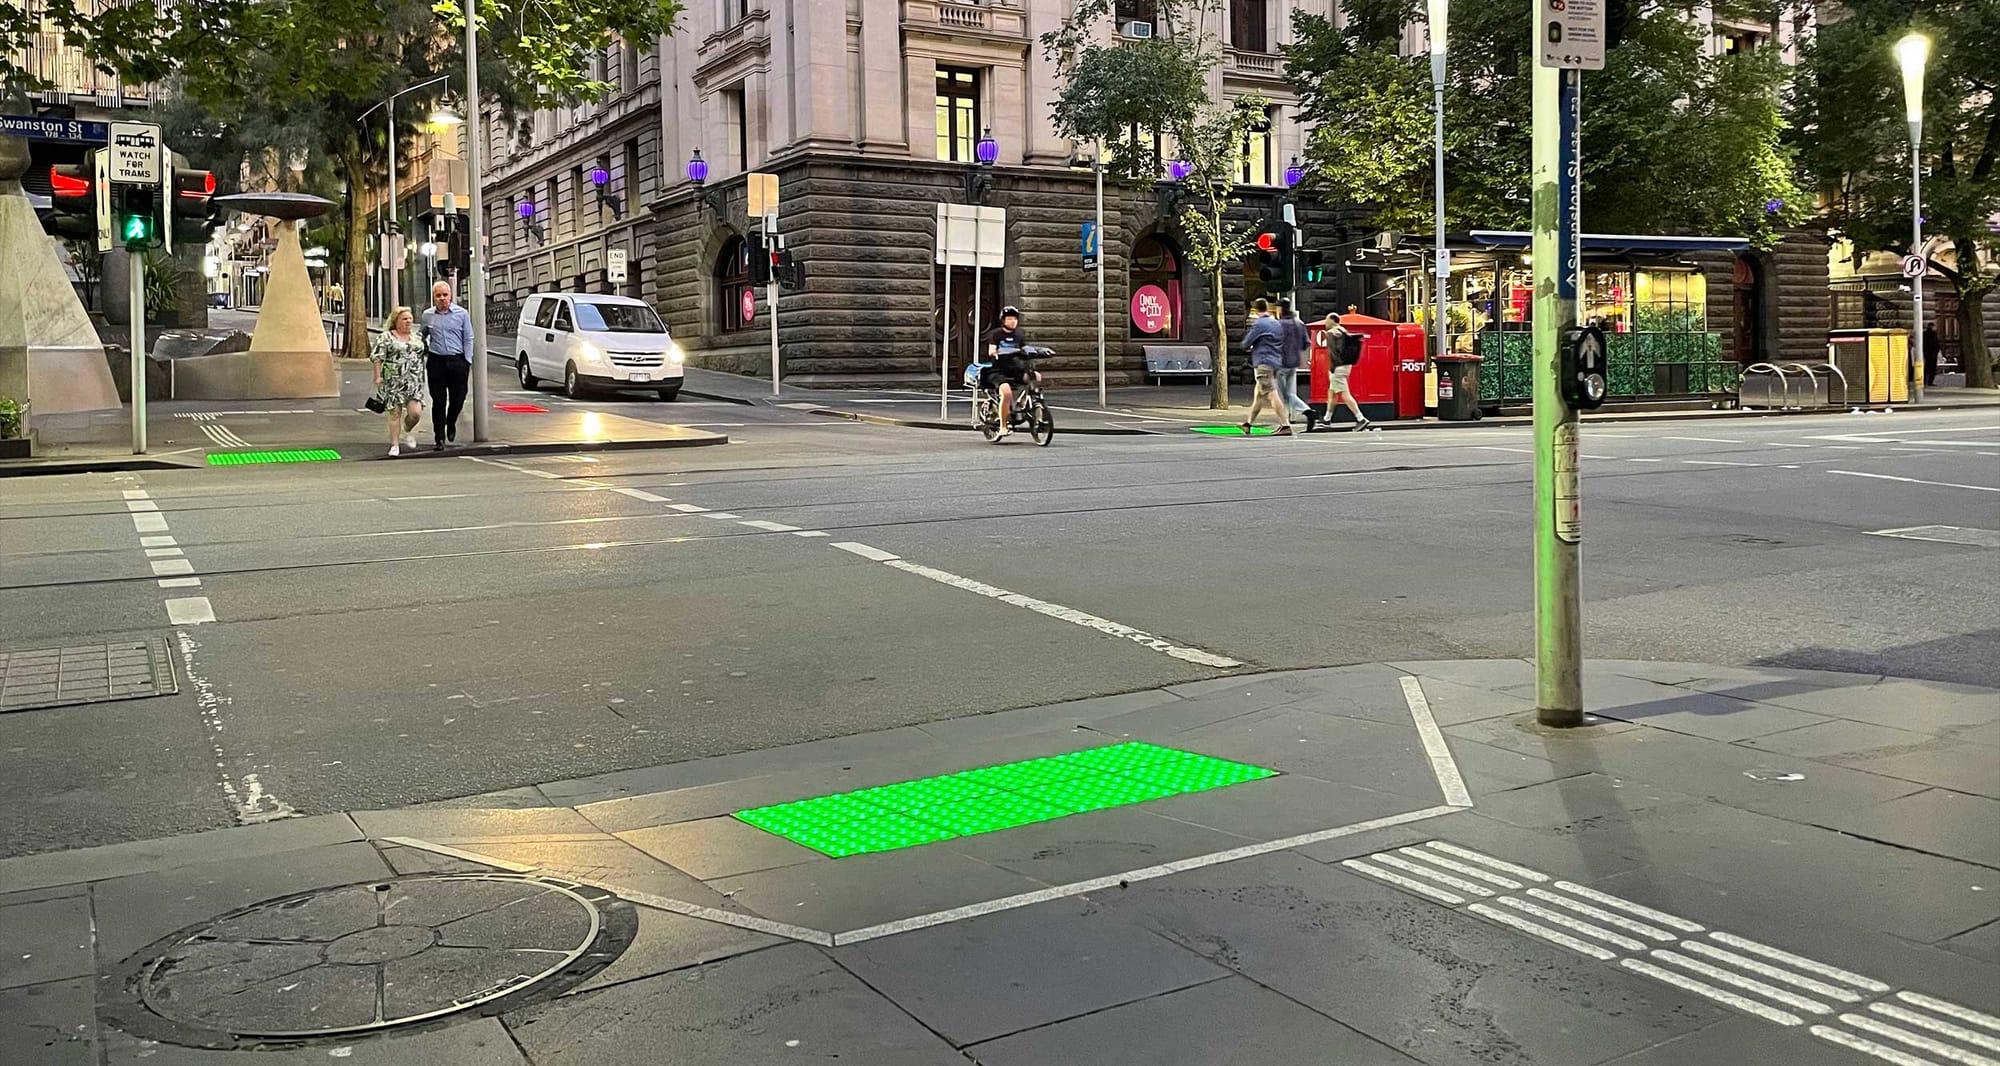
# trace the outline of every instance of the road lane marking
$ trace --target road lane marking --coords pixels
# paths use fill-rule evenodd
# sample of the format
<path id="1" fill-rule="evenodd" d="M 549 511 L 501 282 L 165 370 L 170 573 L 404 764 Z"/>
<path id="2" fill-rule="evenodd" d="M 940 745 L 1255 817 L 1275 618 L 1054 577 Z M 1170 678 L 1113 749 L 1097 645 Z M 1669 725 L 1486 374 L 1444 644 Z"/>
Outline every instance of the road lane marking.
<path id="1" fill-rule="evenodd" d="M 170 624 L 178 626 L 212 623 L 216 621 L 212 606 L 207 596 L 167 599 L 165 604 Z"/>
<path id="2" fill-rule="evenodd" d="M 144 512 L 158 512 L 160 509 L 157 503 L 149 500 L 127 500 L 125 504 L 129 512 L 135 513 Z"/>
<path id="3" fill-rule="evenodd" d="M 687 514 L 708 513 L 709 509 L 696 505 L 684 503 L 674 503 L 669 505 L 671 509 L 678 512 Z"/>
<path id="4" fill-rule="evenodd" d="M 717 520 L 729 521 L 730 520 L 739 520 L 741 516 L 733 513 L 723 512 L 706 512 L 706 517 Z"/>
<path id="5" fill-rule="evenodd" d="M 201 579 L 196 577 L 175 577 L 173 578 L 161 578 L 157 583 L 160 588 L 178 588 L 201 587 Z"/>
<path id="6" fill-rule="evenodd" d="M 1071 608 L 1030 597 L 955 574 L 903 560 L 886 560 L 883 564 L 951 587 L 957 588 L 1124 639 L 1183 661 L 1218 669 L 1232 669 L 1245 665 L 1240 661 L 1195 647 L 1179 645 L 1125 625 Z"/>
<path id="7" fill-rule="evenodd" d="M 1877 479 L 1939 487 L 1946 487 L 1989 492 L 2000 492 L 2000 487 L 1940 482 L 1881 474 L 1840 470 L 1828 470 L 1832 474 Z"/>
<path id="8" fill-rule="evenodd" d="M 149 547 L 143 549 L 148 558 L 160 558 L 179 557 L 184 555 L 183 549 L 176 547 Z"/>
<path id="9" fill-rule="evenodd" d="M 1658 463 L 1666 461 L 1659 458 L 1652 458 L 1635 457 L 1625 461 L 1640 463 Z"/>
<path id="10" fill-rule="evenodd" d="M 623 899 L 633 904 L 694 918 L 826 947 L 834 946 L 834 937 L 824 932 L 751 915 L 727 911 L 635 890 L 606 886 Z"/>
<path id="11" fill-rule="evenodd" d="M 611 491 L 636 499 L 647 502 L 660 503 L 669 503 L 669 498 L 664 497 L 635 488 L 613 486 Z"/>
<path id="12" fill-rule="evenodd" d="M 1472 801 L 1469 792 L 1459 774 L 1446 742 L 1434 719 L 1426 697 L 1417 678 L 1407 675 L 1401 678 L 1401 685 L 1407 705 L 1447 804 L 1456 807 L 1471 807 Z"/>
<path id="13" fill-rule="evenodd" d="M 2000 547 L 2000 530 L 1992 530 L 1944 525 L 1924 525 L 1873 531 L 1869 531 L 1864 535 L 1981 547 Z"/>
<path id="14" fill-rule="evenodd" d="M 534 865 L 525 864 L 422 839 L 407 837 L 380 837 L 380 842 L 416 849 L 520 874 L 532 873 L 540 868 Z"/>
<path id="15" fill-rule="evenodd" d="M 1762 464 L 1728 461 L 1706 460 L 1681 460 L 1681 462 L 1692 465 L 1722 466 L 1733 467 L 1755 467 Z"/>
<path id="16" fill-rule="evenodd" d="M 457 493 L 453 494 L 437 494 L 406 496 L 386 497 L 385 500 L 394 502 L 435 500 L 465 498 L 472 496 L 472 493 Z"/>
<path id="17" fill-rule="evenodd" d="M 149 564 L 155 576 L 169 576 L 189 574 L 193 572 L 193 567 L 191 562 L 185 559 L 163 559 L 153 561 Z"/>
<path id="18" fill-rule="evenodd" d="M 1676 436 L 1666 435 L 1660 439 L 1694 442 L 1728 444 L 1738 445 L 1748 443 L 1742 440 L 1718 438 L 1687 436 Z"/>
<path id="19" fill-rule="evenodd" d="M 142 547 L 152 547 L 171 546 L 177 543 L 175 537 L 169 536 L 141 536 L 140 541 Z"/>
<path id="20" fill-rule="evenodd" d="M 163 515 L 156 513 L 137 513 L 130 515 L 136 531 L 142 533 L 154 533 L 165 532 L 169 527 Z"/>
<path id="21" fill-rule="evenodd" d="M 1792 448 L 1799 448 L 1810 449 L 1816 447 L 1815 445 L 1796 443 L 1769 441 L 1763 442 L 1765 446 Z"/>
<path id="22" fill-rule="evenodd" d="M 877 562 L 886 562 L 900 558 L 895 554 L 864 544 L 856 542 L 837 542 L 829 546 Z"/>
<path id="23" fill-rule="evenodd" d="M 826 532 L 819 530 L 802 529 L 793 531 L 793 535 L 805 538 L 819 538 L 830 536 Z"/>
<path id="24" fill-rule="evenodd" d="M 793 532 L 801 528 L 773 521 L 751 519 L 753 520 L 740 520 L 739 524 L 749 527 L 771 532 Z"/>
<path id="25" fill-rule="evenodd" d="M 132 489 L 122 490 L 123 498 L 127 500 L 143 500 L 149 498 L 149 494 L 146 490 Z"/>

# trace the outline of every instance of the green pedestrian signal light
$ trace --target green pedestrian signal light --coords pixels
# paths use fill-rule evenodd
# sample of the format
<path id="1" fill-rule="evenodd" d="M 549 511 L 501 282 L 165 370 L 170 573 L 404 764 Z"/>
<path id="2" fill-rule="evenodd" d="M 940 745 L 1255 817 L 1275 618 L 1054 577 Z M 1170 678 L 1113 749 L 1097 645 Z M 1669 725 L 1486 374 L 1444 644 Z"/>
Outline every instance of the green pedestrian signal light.
<path id="1" fill-rule="evenodd" d="M 1297 253 L 1298 266 L 1301 281 L 1306 284 L 1318 284 L 1325 280 L 1326 274 L 1323 251 L 1316 249 L 1300 249 Z"/>
<path id="2" fill-rule="evenodd" d="M 145 214 L 130 214 L 123 217 L 120 225 L 121 239 L 128 245 L 146 245 L 151 243 L 153 231 L 153 220 Z"/>

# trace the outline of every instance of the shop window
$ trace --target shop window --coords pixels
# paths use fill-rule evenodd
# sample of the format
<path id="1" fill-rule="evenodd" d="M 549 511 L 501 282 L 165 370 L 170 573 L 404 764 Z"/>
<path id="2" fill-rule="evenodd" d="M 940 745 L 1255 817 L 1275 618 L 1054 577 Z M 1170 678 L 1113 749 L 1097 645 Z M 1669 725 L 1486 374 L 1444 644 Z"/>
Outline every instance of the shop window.
<path id="1" fill-rule="evenodd" d="M 1706 329 L 1706 278 L 1699 273 L 1686 270 L 1640 270 L 1634 276 L 1629 329 L 1649 333 L 1677 333 L 1700 332 Z"/>
<path id="2" fill-rule="evenodd" d="M 734 333 L 749 329 L 752 323 L 742 314 L 746 296 L 754 300 L 754 291 L 749 278 L 745 241 L 738 236 L 726 242 L 718 258 L 714 269 L 716 298 L 716 321 L 721 333 Z"/>
<path id="3" fill-rule="evenodd" d="M 1134 339 L 1159 341 L 1180 339 L 1182 335 L 1182 287 L 1178 254 L 1172 245 L 1161 236 L 1146 236 L 1134 245 L 1128 267 L 1130 295 L 1128 310 L 1128 333 Z"/>
<path id="4" fill-rule="evenodd" d="M 969 163 L 975 160 L 975 146 L 980 133 L 980 71 L 940 66 L 936 72 L 936 150 L 938 159 Z"/>

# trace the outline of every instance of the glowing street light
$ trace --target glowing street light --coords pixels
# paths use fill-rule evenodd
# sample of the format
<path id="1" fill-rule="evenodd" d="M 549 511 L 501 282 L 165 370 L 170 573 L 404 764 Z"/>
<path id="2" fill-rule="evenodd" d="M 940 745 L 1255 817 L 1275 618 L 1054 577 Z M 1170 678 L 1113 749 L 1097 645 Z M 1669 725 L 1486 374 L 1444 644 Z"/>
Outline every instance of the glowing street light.
<path id="1" fill-rule="evenodd" d="M 1923 33 L 1911 32 L 1896 44 L 1896 54 L 1903 82 L 1911 151 L 1912 197 L 1912 238 L 1909 255 L 1923 257 L 1920 148 L 1923 116 L 1923 86 L 1925 70 L 1932 43 Z M 1924 325 L 1924 278 L 1928 267 L 1911 279 L 1913 319 L 1909 333 L 1908 352 L 1912 377 L 1911 396 L 1917 403 L 1923 400 L 1922 337 Z"/>

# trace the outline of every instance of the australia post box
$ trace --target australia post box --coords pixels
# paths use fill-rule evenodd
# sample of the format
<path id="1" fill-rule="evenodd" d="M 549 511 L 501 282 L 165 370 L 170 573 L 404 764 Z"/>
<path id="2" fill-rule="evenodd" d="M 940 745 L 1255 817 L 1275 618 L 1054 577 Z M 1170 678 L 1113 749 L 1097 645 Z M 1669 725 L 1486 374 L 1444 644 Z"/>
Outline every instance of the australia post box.
<path id="1" fill-rule="evenodd" d="M 1367 417 L 1374 421 L 1423 416 L 1423 386 L 1426 368 L 1426 337 L 1421 327 L 1412 323 L 1397 323 L 1351 312 L 1339 317 L 1343 327 L 1362 338 L 1361 357 L 1349 375 L 1348 388 Z M 1310 326 L 1311 356 L 1310 402 L 1323 410 L 1330 399 L 1332 362 L 1327 343 L 1329 331 L 1316 321 Z M 1352 416 L 1335 400 L 1334 421 L 1352 421 Z"/>

